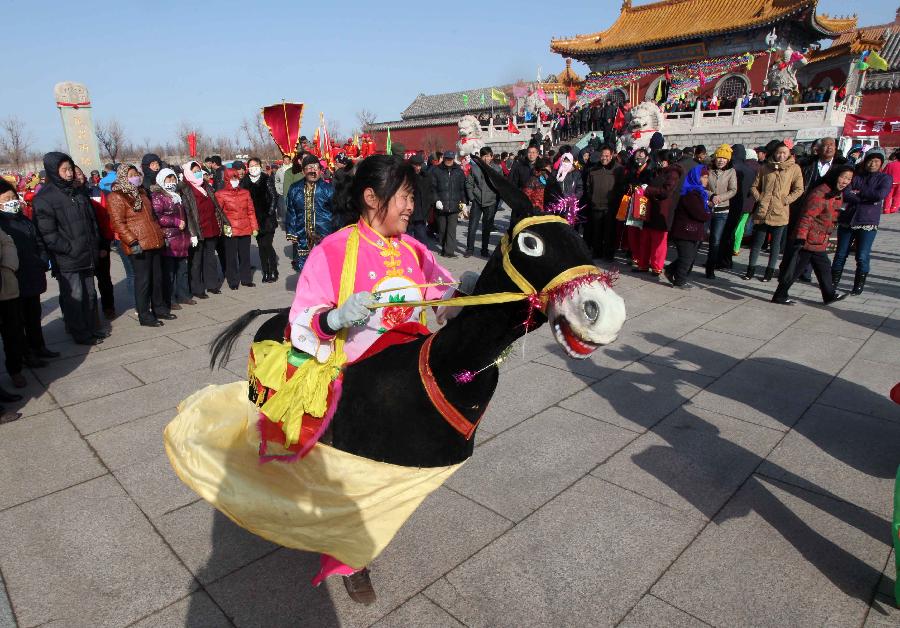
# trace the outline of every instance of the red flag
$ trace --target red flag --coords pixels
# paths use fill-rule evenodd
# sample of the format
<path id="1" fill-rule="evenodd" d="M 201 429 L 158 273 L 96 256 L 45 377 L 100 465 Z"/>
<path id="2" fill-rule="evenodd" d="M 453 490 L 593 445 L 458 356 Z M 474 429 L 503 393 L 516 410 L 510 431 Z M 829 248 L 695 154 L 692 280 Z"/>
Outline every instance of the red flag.
<path id="1" fill-rule="evenodd" d="M 520 132 L 519 130 L 515 124 L 512 115 L 509 119 L 508 126 L 508 130 L 510 133 L 519 134 Z"/>
<path id="2" fill-rule="evenodd" d="M 263 119 L 274 141 L 283 154 L 292 155 L 299 139 L 304 105 L 303 103 L 289 103 L 283 102 L 278 104 L 267 106 L 261 109 Z"/>
<path id="3" fill-rule="evenodd" d="M 670 83 L 671 83 L 671 75 L 670 68 L 666 65 L 665 72 L 665 80 Z"/>
<path id="4" fill-rule="evenodd" d="M 570 103 L 570 104 L 576 100 L 576 91 L 574 87 L 570 85 L 568 95 Z"/>
<path id="5" fill-rule="evenodd" d="M 191 158 L 195 158 L 197 154 L 197 149 L 196 142 L 197 138 L 196 133 L 188 133 L 187 139 L 189 151 L 189 155 Z"/>
<path id="6" fill-rule="evenodd" d="M 613 128 L 617 131 L 621 131 L 624 126 L 625 122 L 625 118 L 623 110 L 619 107 L 617 110 L 614 120 Z"/>
<path id="7" fill-rule="evenodd" d="M 320 129 L 317 126 L 314 136 L 312 144 L 311 152 L 317 157 L 321 157 Z"/>
<path id="8" fill-rule="evenodd" d="M 700 86 L 701 86 L 705 85 L 706 79 L 706 78 L 702 70 L 700 70 L 699 73 L 699 82 Z"/>

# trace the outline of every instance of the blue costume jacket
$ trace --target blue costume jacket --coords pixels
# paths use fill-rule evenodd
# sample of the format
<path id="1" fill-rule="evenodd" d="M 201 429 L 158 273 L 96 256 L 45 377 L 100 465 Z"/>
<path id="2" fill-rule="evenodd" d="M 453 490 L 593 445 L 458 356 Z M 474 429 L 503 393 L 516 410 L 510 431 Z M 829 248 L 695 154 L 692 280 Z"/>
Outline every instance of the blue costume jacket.
<path id="1" fill-rule="evenodd" d="M 292 184 L 286 196 L 286 206 L 285 229 L 287 234 L 296 238 L 298 261 L 298 266 L 302 269 L 303 264 L 311 249 L 334 230 L 334 220 L 332 204 L 334 189 L 332 184 L 321 180 L 317 181 L 311 209 L 306 206 L 305 189 L 306 184 L 305 180 L 301 179 Z"/>

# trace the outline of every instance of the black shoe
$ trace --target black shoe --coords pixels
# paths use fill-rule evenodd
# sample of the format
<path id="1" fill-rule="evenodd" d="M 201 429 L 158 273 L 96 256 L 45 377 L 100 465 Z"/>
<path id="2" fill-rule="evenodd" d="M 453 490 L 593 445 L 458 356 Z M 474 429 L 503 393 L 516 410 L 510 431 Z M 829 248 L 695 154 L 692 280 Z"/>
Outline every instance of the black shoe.
<path id="1" fill-rule="evenodd" d="M 857 270 L 854 282 L 854 286 L 850 293 L 851 294 L 857 296 L 863 293 L 867 276 L 867 273 L 863 273 Z"/>
<path id="2" fill-rule="evenodd" d="M 463 257 L 466 258 L 470 258 L 473 254 L 474 256 L 474 251 L 468 251 L 468 250 L 464 252 Z"/>
<path id="3" fill-rule="evenodd" d="M 841 293 L 835 292 L 831 297 L 823 301 L 824 305 L 828 305 L 845 299 L 848 295 L 848 293 L 844 292 Z"/>
<path id="4" fill-rule="evenodd" d="M 209 295 L 205 293 L 200 294 L 194 295 L 194 298 L 201 299 L 208 299 L 209 297 Z"/>
<path id="5" fill-rule="evenodd" d="M 372 605 L 376 600 L 376 594 L 371 581 L 369 569 L 365 568 L 349 576 L 343 576 L 343 580 L 347 591 L 351 599 L 356 602 L 365 605 Z"/>
<path id="6" fill-rule="evenodd" d="M 264 272 L 261 281 L 261 283 L 268 283 L 271 281 L 271 277 L 269 273 L 268 272 Z"/>
<path id="7" fill-rule="evenodd" d="M 250 282 L 246 283 L 241 283 L 241 285 L 247 287 L 251 288 L 256 287 L 256 284 L 253 282 Z"/>
<path id="8" fill-rule="evenodd" d="M 30 368 L 40 368 L 45 367 L 49 364 L 47 362 L 38 358 L 33 355 L 27 354 L 22 356 L 22 364 Z"/>
<path id="9" fill-rule="evenodd" d="M 765 269 L 764 275 L 760 280 L 760 281 L 765 282 L 770 282 L 772 279 L 774 275 L 774 269 L 768 268 Z"/>
<path id="10" fill-rule="evenodd" d="M 59 358 L 62 353 L 50 350 L 46 347 L 40 349 L 33 352 L 36 357 L 43 358 Z"/>
<path id="11" fill-rule="evenodd" d="M 483 250 L 480 252 L 480 256 L 484 258 L 488 258 L 490 257 L 490 253 L 486 250 Z"/>
<path id="12" fill-rule="evenodd" d="M 744 275 L 741 276 L 741 279 L 746 280 L 750 280 L 754 277 L 755 273 L 755 266 L 748 266 L 746 271 Z"/>
<path id="13" fill-rule="evenodd" d="M 208 292 L 209 292 L 216 295 L 221 294 L 221 289 L 215 288 L 217 289 L 209 289 Z"/>
<path id="14" fill-rule="evenodd" d="M 75 339 L 74 343 L 79 345 L 90 346 L 98 345 L 102 343 L 104 339 L 97 338 L 92 336 L 92 337 L 85 339 Z"/>
<path id="15" fill-rule="evenodd" d="M 444 257 L 449 258 L 456 258 L 459 256 L 455 253 L 451 253 L 453 254 L 448 254 L 444 255 Z"/>
<path id="16" fill-rule="evenodd" d="M 17 394 L 9 392 L 2 388 L 0 388 L 0 402 L 17 402 L 22 399 L 22 395 Z"/>
<path id="17" fill-rule="evenodd" d="M 674 286 L 676 286 L 674 275 L 670 269 L 666 267 L 663 271 L 663 274 L 667 281 Z"/>
<path id="18" fill-rule="evenodd" d="M 784 305 L 792 306 L 796 304 L 796 301 L 788 297 L 783 298 L 779 298 L 773 297 L 771 301 L 773 303 Z"/>
<path id="19" fill-rule="evenodd" d="M 139 323 L 141 326 L 152 327 L 159 327 L 163 326 L 163 322 L 157 319 L 151 319 L 153 320 L 140 321 Z"/>
<path id="20" fill-rule="evenodd" d="M 711 268 L 707 268 L 705 272 L 705 275 L 707 279 L 716 279 L 715 271 Z"/>
<path id="21" fill-rule="evenodd" d="M 800 275 L 797 280 L 804 283 L 810 283 L 813 281 L 812 280 L 811 276 L 805 275 Z"/>
<path id="22" fill-rule="evenodd" d="M 279 277 L 279 272 L 278 274 L 277 270 L 273 272 L 271 276 L 271 281 L 273 282 L 277 281 Z"/>
<path id="23" fill-rule="evenodd" d="M 176 303 L 173 303 L 169 305 L 170 310 L 181 310 L 182 308 L 180 304 Z"/>
<path id="24" fill-rule="evenodd" d="M 833 287 L 836 291 L 839 284 L 843 273 L 843 269 L 835 271 L 836 270 L 832 270 L 831 277 L 832 275 L 832 281 Z"/>
<path id="25" fill-rule="evenodd" d="M 107 338 L 111 335 L 109 331 L 103 330 L 97 330 L 92 333 L 92 335 L 96 338 L 104 339 Z"/>
<path id="26" fill-rule="evenodd" d="M 177 316 L 173 314 L 169 313 L 165 314 L 157 314 L 156 317 L 157 319 L 168 320 L 173 320 L 177 319 Z"/>

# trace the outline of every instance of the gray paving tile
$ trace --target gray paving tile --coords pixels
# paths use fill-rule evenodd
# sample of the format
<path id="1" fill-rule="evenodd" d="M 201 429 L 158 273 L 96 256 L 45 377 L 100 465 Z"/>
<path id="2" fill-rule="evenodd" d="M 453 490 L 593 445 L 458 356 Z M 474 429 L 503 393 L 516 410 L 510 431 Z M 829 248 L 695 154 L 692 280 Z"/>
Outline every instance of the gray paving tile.
<path id="1" fill-rule="evenodd" d="M 433 628 L 463 628 L 463 625 L 446 612 L 424 596 L 420 594 L 411 599 L 382 619 L 373 624 L 373 628 L 408 628 L 412 627 Z"/>
<path id="2" fill-rule="evenodd" d="M 658 334 L 670 338 L 678 338 L 699 327 L 705 323 L 716 318 L 715 314 L 707 312 L 665 306 L 661 306 L 638 316 L 629 318 L 625 326 L 625 332 L 635 331 L 645 334 Z"/>
<path id="3" fill-rule="evenodd" d="M 550 408 L 503 433 L 477 449 L 473 457 L 448 480 L 448 486 L 512 520 L 519 521 L 571 484 L 636 436 L 633 432 L 609 425 L 560 408 Z"/>
<path id="4" fill-rule="evenodd" d="M 863 628 L 896 628 L 900 623 L 900 610 L 897 606 L 896 601 L 891 597 L 879 594 L 875 597 Z"/>
<path id="5" fill-rule="evenodd" d="M 228 327 L 231 321 L 227 322 L 216 322 L 210 325 L 181 332 L 168 333 L 167 337 L 183 347 L 192 348 L 210 345 L 214 338 Z M 255 330 L 252 325 L 245 331 L 245 334 L 252 334 Z"/>
<path id="6" fill-rule="evenodd" d="M 890 517 L 893 507 L 893 486 L 900 460 L 900 423 L 815 404 L 806 413 L 770 455 L 760 469 L 761 474 L 819 492 L 824 492 L 868 510 Z"/>
<path id="7" fill-rule="evenodd" d="M 162 434 L 165 427 L 178 413 L 174 407 L 155 414 L 91 434 L 86 438 L 106 465 L 112 470 L 117 470 L 136 463 L 165 453 Z"/>
<path id="8" fill-rule="evenodd" d="M 206 369 L 209 367 L 210 356 L 207 347 L 189 348 L 167 355 L 162 358 L 155 357 L 127 364 L 126 369 L 146 383 L 154 382 Z M 236 343 L 232 355 L 241 359 L 246 366 L 251 338 L 242 335 Z"/>
<path id="9" fill-rule="evenodd" d="M 199 497 L 179 479 L 170 465 L 168 458 L 165 454 L 150 457 L 113 471 L 115 476 L 138 506 L 149 518 L 154 519 L 170 511 L 195 501 Z"/>
<path id="10" fill-rule="evenodd" d="M 287 626 L 308 625 L 325 626 L 339 625 L 367 625 L 381 618 L 433 581 L 508 529 L 508 522 L 464 497 L 442 488 L 428 497 L 372 566 L 372 579 L 379 599 L 374 605 L 366 607 L 350 601 L 340 578 L 332 578 L 317 590 L 308 584 L 319 568 L 319 556 L 290 550 L 279 550 L 208 586 L 210 594 L 240 626 Z M 259 596 L 259 584 L 264 579 L 267 583 L 266 596 Z M 272 573 L 279 574 L 279 578 L 271 579 Z M 271 599 L 277 599 L 279 604 L 270 604 Z M 226 546 L 217 551 L 228 551 Z"/>
<path id="11" fill-rule="evenodd" d="M 891 365 L 895 367 L 900 367 L 900 335 L 893 335 L 882 331 L 874 332 L 854 357 L 880 363 Z"/>
<path id="12" fill-rule="evenodd" d="M 189 594 L 194 585 L 193 579 L 166 547 L 147 521 L 112 478 L 105 476 L 0 513 L 0 563 L 16 615 L 23 626 L 33 626 L 53 621 L 60 625 L 89 626 L 125 626 Z"/>
<path id="13" fill-rule="evenodd" d="M 800 318 L 790 328 L 800 328 L 810 332 L 841 336 L 847 338 L 868 339 L 885 318 L 881 316 L 875 316 L 863 312 L 845 311 L 830 309 L 825 311 L 809 313 Z"/>
<path id="14" fill-rule="evenodd" d="M 11 604 L 7 596 L 6 589 L 1 579 L 0 582 L 0 628 L 17 628 L 17 624 L 12 609 Z"/>
<path id="15" fill-rule="evenodd" d="M 817 397 L 831 380 L 831 376 L 815 369 L 793 368 L 785 364 L 748 358 L 691 399 L 693 405 L 775 429 L 787 431 Z"/>
<path id="16" fill-rule="evenodd" d="M 894 550 L 892 550 L 883 570 L 881 580 L 879 584 L 878 593 L 891 597 L 894 596 L 897 574 L 900 568 L 897 563 Z"/>
<path id="17" fill-rule="evenodd" d="M 658 348 L 631 334 L 624 333 L 612 344 L 601 348 L 585 360 L 573 360 L 553 341 L 548 341 L 550 349 L 542 355 L 532 359 L 534 363 L 550 366 L 595 380 L 601 380 L 640 358 L 647 353 Z"/>
<path id="18" fill-rule="evenodd" d="M 759 348 L 766 341 L 699 328 L 690 332 L 642 359 L 641 362 L 650 362 L 677 369 L 695 372 L 712 377 L 718 377 Z"/>
<path id="19" fill-rule="evenodd" d="M 197 591 L 189 596 L 151 615 L 132 625 L 133 628 L 173 628 L 181 626 L 189 628 L 218 628 L 231 625 L 228 620 L 207 594 L 202 591 Z"/>
<path id="20" fill-rule="evenodd" d="M 53 397 L 34 375 L 32 371 L 26 369 L 24 373 L 27 380 L 27 386 L 22 389 L 15 389 L 5 376 L 0 385 L 7 390 L 22 395 L 23 399 L 18 402 L 11 402 L 2 404 L 8 410 L 14 410 L 27 417 L 43 413 L 60 408 Z"/>
<path id="21" fill-rule="evenodd" d="M 427 589 L 425 594 L 469 626 L 566 626 L 611 625 L 622 619 L 703 525 L 699 520 L 588 475 L 516 527 Z"/>
<path id="22" fill-rule="evenodd" d="M 668 303 L 668 307 L 677 308 L 712 314 L 720 316 L 741 304 L 748 301 L 744 298 L 726 298 L 713 294 L 707 292 L 702 294 L 685 296 Z"/>
<path id="23" fill-rule="evenodd" d="M 886 366 L 882 363 L 859 359 L 855 359 L 850 361 L 823 393 L 819 400 L 821 403 L 864 414 L 872 415 L 900 422 L 900 406 L 892 402 L 889 396 L 891 389 L 898 381 L 896 369 Z"/>
<path id="24" fill-rule="evenodd" d="M 633 364 L 559 403 L 563 407 L 636 432 L 642 432 L 694 396 L 705 386 L 711 383 L 712 379 L 695 373 L 668 368 L 657 364 L 640 362 Z"/>
<path id="25" fill-rule="evenodd" d="M 643 281 L 637 288 L 630 292 L 624 297 L 627 315 L 631 319 L 651 310 L 677 300 L 684 296 L 680 291 L 671 290 L 668 286 L 661 285 L 654 285 Z"/>
<path id="26" fill-rule="evenodd" d="M 66 412 L 78 428 L 82 434 L 88 434 L 162 411 L 175 405 L 194 392 L 209 384 L 222 384 L 237 381 L 235 375 L 224 371 L 211 371 L 202 369 L 195 372 L 166 379 L 137 388 L 121 392 L 67 407 Z"/>
<path id="27" fill-rule="evenodd" d="M 883 521 L 882 533 L 874 536 L 866 532 L 869 515 L 854 506 L 794 487 L 754 476 L 732 499 L 651 590 L 654 595 L 696 617 L 716 626 L 760 625 L 800 626 L 823 625 L 847 626 L 860 624 L 888 552 L 886 531 L 889 522 Z"/>
<path id="28" fill-rule="evenodd" d="M 142 386 L 143 382 L 120 366 L 112 366 L 95 372 L 83 374 L 76 372 L 64 378 L 51 382 L 48 387 L 49 391 L 60 405 L 64 407 Z"/>
<path id="29" fill-rule="evenodd" d="M 8 423 L 0 426 L 0 510 L 105 474 L 106 470 L 88 448 L 62 412 L 56 410 Z"/>
<path id="30" fill-rule="evenodd" d="M 674 508 L 710 519 L 734 493 L 784 435 L 780 432 L 697 408 L 683 408 L 676 411 L 603 464 L 597 467 L 592 474 Z"/>
<path id="31" fill-rule="evenodd" d="M 494 433 L 498 433 L 547 408 L 564 398 L 583 388 L 594 380 L 590 378 L 536 363 L 528 363 L 501 375 L 499 384 L 481 424 Z"/>
<path id="32" fill-rule="evenodd" d="M 241 528 L 205 501 L 201 500 L 164 515 L 155 521 L 157 528 L 175 552 L 202 584 L 206 585 L 275 550 L 279 547 Z M 228 548 L 224 553 L 221 548 Z"/>
<path id="33" fill-rule="evenodd" d="M 647 593 L 617 627 L 621 628 L 696 628 L 710 625 L 686 613 Z"/>
<path id="34" fill-rule="evenodd" d="M 753 354 L 753 358 L 770 361 L 774 361 L 787 366 L 795 366 L 799 368 L 810 368 L 833 375 L 840 371 L 863 344 L 862 340 L 815 332 L 809 332 L 802 329 L 791 328 L 786 330 L 776 338 L 765 344 Z"/>
<path id="35" fill-rule="evenodd" d="M 721 316 L 717 317 L 706 323 L 704 327 L 711 330 L 765 340 L 771 340 L 799 318 L 800 314 L 783 307 L 776 308 L 768 304 L 746 304 L 741 305 Z"/>

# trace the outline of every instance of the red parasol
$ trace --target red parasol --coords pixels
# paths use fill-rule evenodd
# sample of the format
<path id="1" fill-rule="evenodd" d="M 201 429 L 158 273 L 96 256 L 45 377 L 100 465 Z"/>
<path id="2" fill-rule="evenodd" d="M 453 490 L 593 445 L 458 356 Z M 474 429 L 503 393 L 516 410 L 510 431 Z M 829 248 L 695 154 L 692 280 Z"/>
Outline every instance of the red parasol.
<path id="1" fill-rule="evenodd" d="M 294 156 L 295 148 L 299 140 L 304 107 L 304 103 L 290 103 L 282 101 L 282 103 L 263 107 L 261 111 L 263 119 L 273 139 L 283 154 Z"/>

